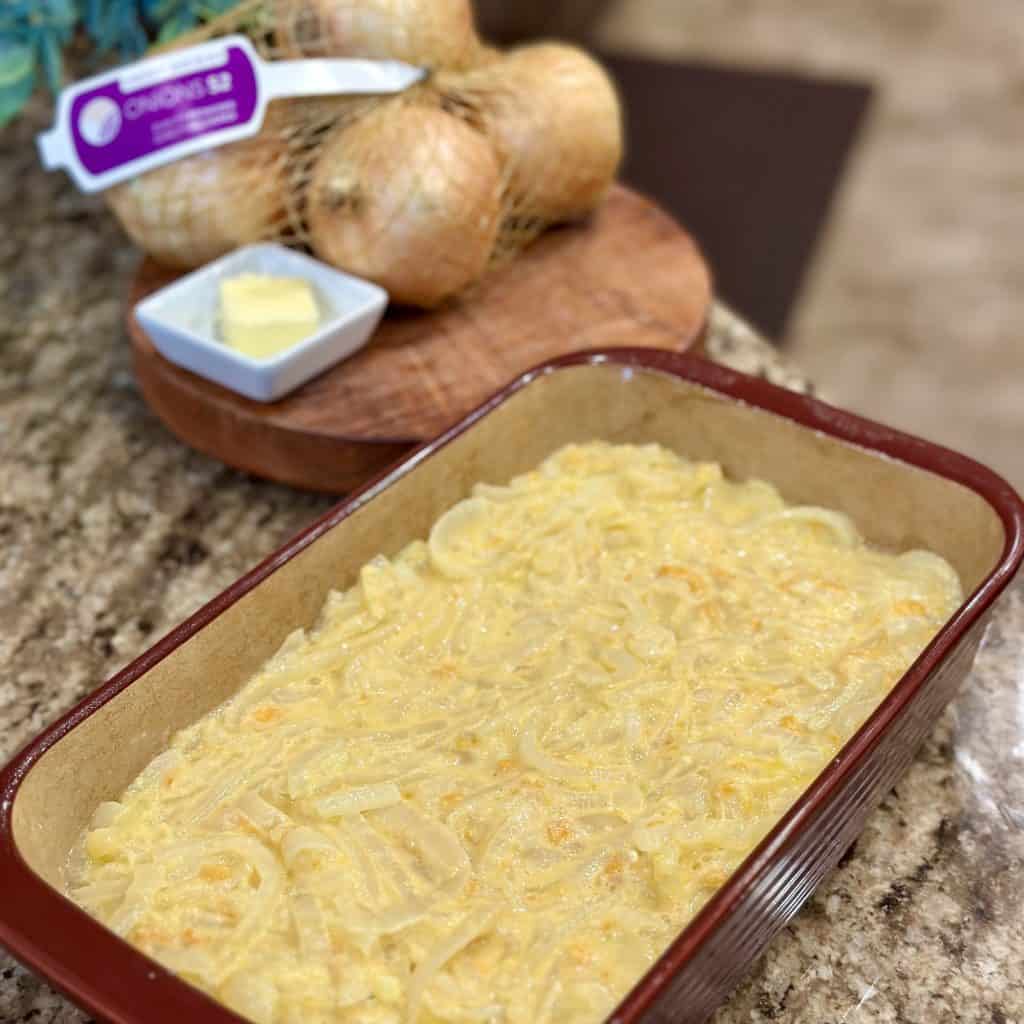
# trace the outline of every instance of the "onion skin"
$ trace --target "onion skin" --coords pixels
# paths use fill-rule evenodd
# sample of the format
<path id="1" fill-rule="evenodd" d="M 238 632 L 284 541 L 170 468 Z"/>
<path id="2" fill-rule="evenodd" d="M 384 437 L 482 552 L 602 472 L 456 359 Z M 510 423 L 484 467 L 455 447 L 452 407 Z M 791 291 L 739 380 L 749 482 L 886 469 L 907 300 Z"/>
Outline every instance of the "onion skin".
<path id="1" fill-rule="evenodd" d="M 515 49 L 502 58 L 463 75 L 443 76 L 440 86 L 471 104 L 477 111 L 504 164 L 509 204 L 515 213 L 553 223 L 580 219 L 598 207 L 614 180 L 623 156 L 623 129 L 621 108 L 615 87 L 604 69 L 586 53 L 575 47 L 557 43 L 542 43 Z"/>
<path id="2" fill-rule="evenodd" d="M 286 145 L 269 125 L 258 136 L 181 159 L 111 188 L 105 194 L 106 202 L 132 241 L 160 263 L 176 268 L 192 268 L 202 265 L 238 247 L 278 235 L 284 216 Z"/>
<path id="3" fill-rule="evenodd" d="M 318 158 L 310 185 L 307 218 L 312 247 L 319 257 L 351 273 L 370 279 L 388 291 L 395 302 L 429 308 L 464 290 L 485 272 L 494 249 L 501 217 L 501 178 L 498 160 L 488 140 L 469 124 L 437 108 L 399 102 L 386 104 L 331 137 Z"/>
<path id="4" fill-rule="evenodd" d="M 471 65 L 480 46 L 475 27 L 471 0 L 277 0 L 274 9 L 275 39 L 283 57 L 323 56 L 402 60 L 428 68 L 463 68 Z"/>

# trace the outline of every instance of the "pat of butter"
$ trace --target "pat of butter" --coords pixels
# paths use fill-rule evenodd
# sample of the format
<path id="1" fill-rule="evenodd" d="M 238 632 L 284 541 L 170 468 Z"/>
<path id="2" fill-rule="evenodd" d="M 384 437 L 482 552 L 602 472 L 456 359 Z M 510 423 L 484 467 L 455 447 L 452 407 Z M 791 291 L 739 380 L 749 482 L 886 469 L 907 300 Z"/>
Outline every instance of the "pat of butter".
<path id="1" fill-rule="evenodd" d="M 222 281 L 220 287 L 222 337 L 229 346 L 250 357 L 266 359 L 273 356 L 315 333 L 319 326 L 319 314 L 314 294 L 309 284 L 301 279 L 255 274 L 244 274 Z"/>

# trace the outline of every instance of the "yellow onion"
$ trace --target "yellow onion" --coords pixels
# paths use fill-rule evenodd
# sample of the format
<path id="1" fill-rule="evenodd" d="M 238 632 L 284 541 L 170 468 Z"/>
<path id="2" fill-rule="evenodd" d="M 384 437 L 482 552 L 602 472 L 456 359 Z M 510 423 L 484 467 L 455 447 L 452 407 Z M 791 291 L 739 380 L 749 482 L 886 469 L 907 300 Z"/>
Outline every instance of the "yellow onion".
<path id="1" fill-rule="evenodd" d="M 604 69 L 586 53 L 576 47 L 555 43 L 542 43 L 523 47 L 463 75 L 443 77 L 441 85 L 476 109 L 504 164 L 510 206 L 518 213 L 552 222 L 578 219 L 597 207 L 615 178 L 623 153 L 622 115 L 616 89 Z"/>
<path id="2" fill-rule="evenodd" d="M 276 0 L 274 11 L 275 39 L 282 56 L 327 56 L 402 60 L 419 66 L 461 68 L 471 63 L 479 45 L 475 30 L 471 0 Z"/>
<path id="3" fill-rule="evenodd" d="M 199 266 L 240 246 L 272 237 L 279 231 L 284 215 L 287 146 L 269 120 L 263 131 L 252 138 L 181 159 L 111 188 L 104 194 L 107 202 L 131 240 L 159 262 L 173 267 L 190 268 Z"/>
<path id="4" fill-rule="evenodd" d="M 399 303 L 432 308 L 482 276 L 494 248 L 501 215 L 499 163 L 488 140 L 475 128 L 443 110 L 399 101 L 385 104 L 333 135 L 319 155 L 310 181 L 307 215 L 310 239 L 317 255 L 338 267 L 377 282 Z"/>

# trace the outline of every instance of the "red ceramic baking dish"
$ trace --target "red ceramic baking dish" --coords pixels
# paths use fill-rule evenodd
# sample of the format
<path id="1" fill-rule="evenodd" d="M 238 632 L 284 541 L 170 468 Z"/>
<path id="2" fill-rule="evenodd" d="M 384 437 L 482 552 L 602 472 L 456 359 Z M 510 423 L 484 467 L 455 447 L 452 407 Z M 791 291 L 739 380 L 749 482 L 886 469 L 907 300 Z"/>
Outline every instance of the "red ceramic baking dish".
<path id="1" fill-rule="evenodd" d="M 1009 484 L 965 457 L 695 358 L 641 348 L 574 355 L 547 364 L 521 377 L 434 442 L 425 445 L 323 517 L 198 612 L 30 743 L 0 774 L 0 943 L 94 1015 L 119 1024 L 222 1024 L 240 1020 L 103 928 L 61 895 L 62 872 L 70 849 L 100 801 L 116 798 L 173 734 L 230 697 L 293 629 L 312 624 L 329 589 L 352 583 L 360 566 L 376 553 L 394 554 L 481 481 L 501 484 L 571 441 L 659 442 L 693 458 L 718 460 L 735 479 L 756 476 L 772 481 L 788 501 L 829 506 L 850 514 L 870 540 L 891 549 L 929 547 L 954 564 L 969 596 L 877 710 L 627 996 L 611 1019 L 617 1022 L 701 1023 L 720 1003 L 777 930 L 793 916 L 859 832 L 869 812 L 903 772 L 918 746 L 967 674 L 994 602 L 1014 576 L 1024 555 L 1024 506 Z"/>

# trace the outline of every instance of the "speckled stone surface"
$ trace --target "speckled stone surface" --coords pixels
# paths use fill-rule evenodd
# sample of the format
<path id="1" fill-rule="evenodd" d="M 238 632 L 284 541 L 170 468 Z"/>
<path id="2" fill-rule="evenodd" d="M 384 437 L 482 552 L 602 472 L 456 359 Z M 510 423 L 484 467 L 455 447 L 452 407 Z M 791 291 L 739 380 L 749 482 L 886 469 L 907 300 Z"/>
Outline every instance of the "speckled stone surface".
<path id="1" fill-rule="evenodd" d="M 150 414 L 133 385 L 121 322 L 121 300 L 135 259 L 96 200 L 78 196 L 60 176 L 40 173 L 29 138 L 43 122 L 39 109 L 1 139 L 0 237 L 0 762 L 38 730 L 328 506 L 329 501 L 246 477 L 177 444 Z M 963 696 L 925 747 L 908 776 L 873 818 L 855 850 L 776 942 L 716 1019 L 717 1024 L 770 1021 L 845 1024 L 868 1022 L 1024 1024 L 1024 591 L 1017 589 L 1003 605 Z M 0 952 L 0 1024 L 76 1024 L 87 1018 Z M 743 326 L 719 310 L 708 345 L 712 356 L 798 388 L 803 381 Z"/>

